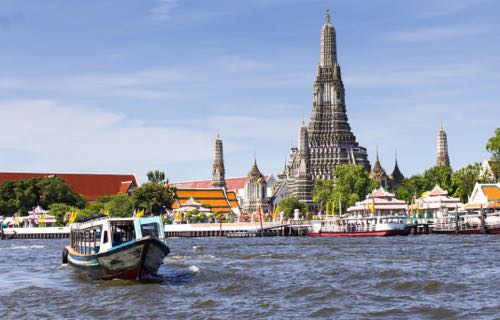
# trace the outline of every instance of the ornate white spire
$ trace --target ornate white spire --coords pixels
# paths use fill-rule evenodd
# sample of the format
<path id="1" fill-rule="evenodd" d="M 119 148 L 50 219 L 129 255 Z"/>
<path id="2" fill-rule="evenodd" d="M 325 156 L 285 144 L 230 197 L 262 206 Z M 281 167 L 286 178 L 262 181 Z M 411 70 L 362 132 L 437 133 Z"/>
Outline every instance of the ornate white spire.
<path id="1" fill-rule="evenodd" d="M 217 133 L 214 149 L 214 157 L 212 169 L 212 186 L 221 188 L 225 187 L 225 171 L 223 157 L 223 146 L 221 138 L 219 133 Z"/>
<path id="2" fill-rule="evenodd" d="M 325 24 L 323 26 L 321 34 L 321 49 L 320 66 L 322 67 L 335 65 L 337 61 L 336 54 L 336 37 L 335 30 L 331 22 L 330 16 L 330 12 L 328 9 L 326 12 Z"/>

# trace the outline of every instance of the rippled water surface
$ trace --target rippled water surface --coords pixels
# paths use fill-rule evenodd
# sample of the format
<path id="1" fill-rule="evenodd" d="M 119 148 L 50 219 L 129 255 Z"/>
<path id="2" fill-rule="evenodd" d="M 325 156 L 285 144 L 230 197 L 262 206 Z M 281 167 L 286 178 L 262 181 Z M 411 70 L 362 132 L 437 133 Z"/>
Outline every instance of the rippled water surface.
<path id="1" fill-rule="evenodd" d="M 61 265 L 61 250 L 68 240 L 16 240 L 0 241 L 0 316 L 10 318 L 162 318 L 176 319 L 235 318 L 248 319 L 271 318 L 279 319 L 295 317 L 308 318 L 363 319 L 500 319 L 500 236 L 465 235 L 461 236 L 419 236 L 376 238 L 288 238 L 284 237 L 240 239 L 212 238 L 168 239 L 171 252 L 161 269 L 162 281 L 151 283 L 118 280 L 108 281 L 90 281 L 83 279 L 70 267 Z"/>

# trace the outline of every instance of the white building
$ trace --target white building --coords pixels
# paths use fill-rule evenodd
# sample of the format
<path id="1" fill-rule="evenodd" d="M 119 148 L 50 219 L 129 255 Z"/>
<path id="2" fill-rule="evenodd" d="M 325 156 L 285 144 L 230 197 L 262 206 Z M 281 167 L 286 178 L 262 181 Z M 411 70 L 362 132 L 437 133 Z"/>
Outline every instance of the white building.
<path id="1" fill-rule="evenodd" d="M 373 216 L 406 216 L 407 206 L 405 201 L 397 199 L 395 195 L 387 191 L 382 186 L 378 189 L 374 189 L 371 193 L 367 195 L 365 200 L 358 202 L 353 206 L 348 208 L 347 211 L 354 217 L 360 217 L 372 215 L 371 209 L 373 208 Z"/>

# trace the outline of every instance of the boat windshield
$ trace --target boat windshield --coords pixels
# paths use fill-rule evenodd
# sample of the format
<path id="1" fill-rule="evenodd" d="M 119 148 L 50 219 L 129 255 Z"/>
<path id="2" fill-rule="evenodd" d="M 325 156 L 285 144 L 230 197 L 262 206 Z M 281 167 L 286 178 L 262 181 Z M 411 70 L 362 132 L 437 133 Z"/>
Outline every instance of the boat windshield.
<path id="1" fill-rule="evenodd" d="M 150 236 L 154 238 L 159 238 L 159 228 L 157 223 L 148 223 L 146 224 L 141 224 L 141 229 L 142 235 L 143 237 L 148 236 Z"/>
<path id="2" fill-rule="evenodd" d="M 133 221 L 111 221 L 111 234 L 112 246 L 114 247 L 133 240 L 136 239 L 135 230 L 134 226 Z"/>

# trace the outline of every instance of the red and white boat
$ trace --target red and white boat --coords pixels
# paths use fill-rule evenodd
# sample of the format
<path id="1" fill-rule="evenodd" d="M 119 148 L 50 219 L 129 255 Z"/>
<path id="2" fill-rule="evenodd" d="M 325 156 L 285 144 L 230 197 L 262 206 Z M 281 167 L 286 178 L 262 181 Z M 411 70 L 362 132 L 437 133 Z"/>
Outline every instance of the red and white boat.
<path id="1" fill-rule="evenodd" d="M 386 191 L 382 187 L 373 191 L 367 195 L 365 200 L 358 202 L 353 206 L 347 209 L 349 217 L 340 217 L 334 216 L 329 219 L 313 222 L 309 234 L 311 236 L 379 236 L 408 235 L 410 230 L 406 228 L 407 214 L 406 216 L 407 206 L 404 201 L 396 199 L 395 195 Z"/>
<path id="2" fill-rule="evenodd" d="M 409 234 L 409 229 L 406 228 L 406 216 L 384 216 L 382 217 L 369 217 L 341 218 L 326 220 L 313 221 L 310 229 L 308 235 L 318 237 L 339 237 L 368 236 L 391 236 L 398 235 L 405 236 Z"/>

